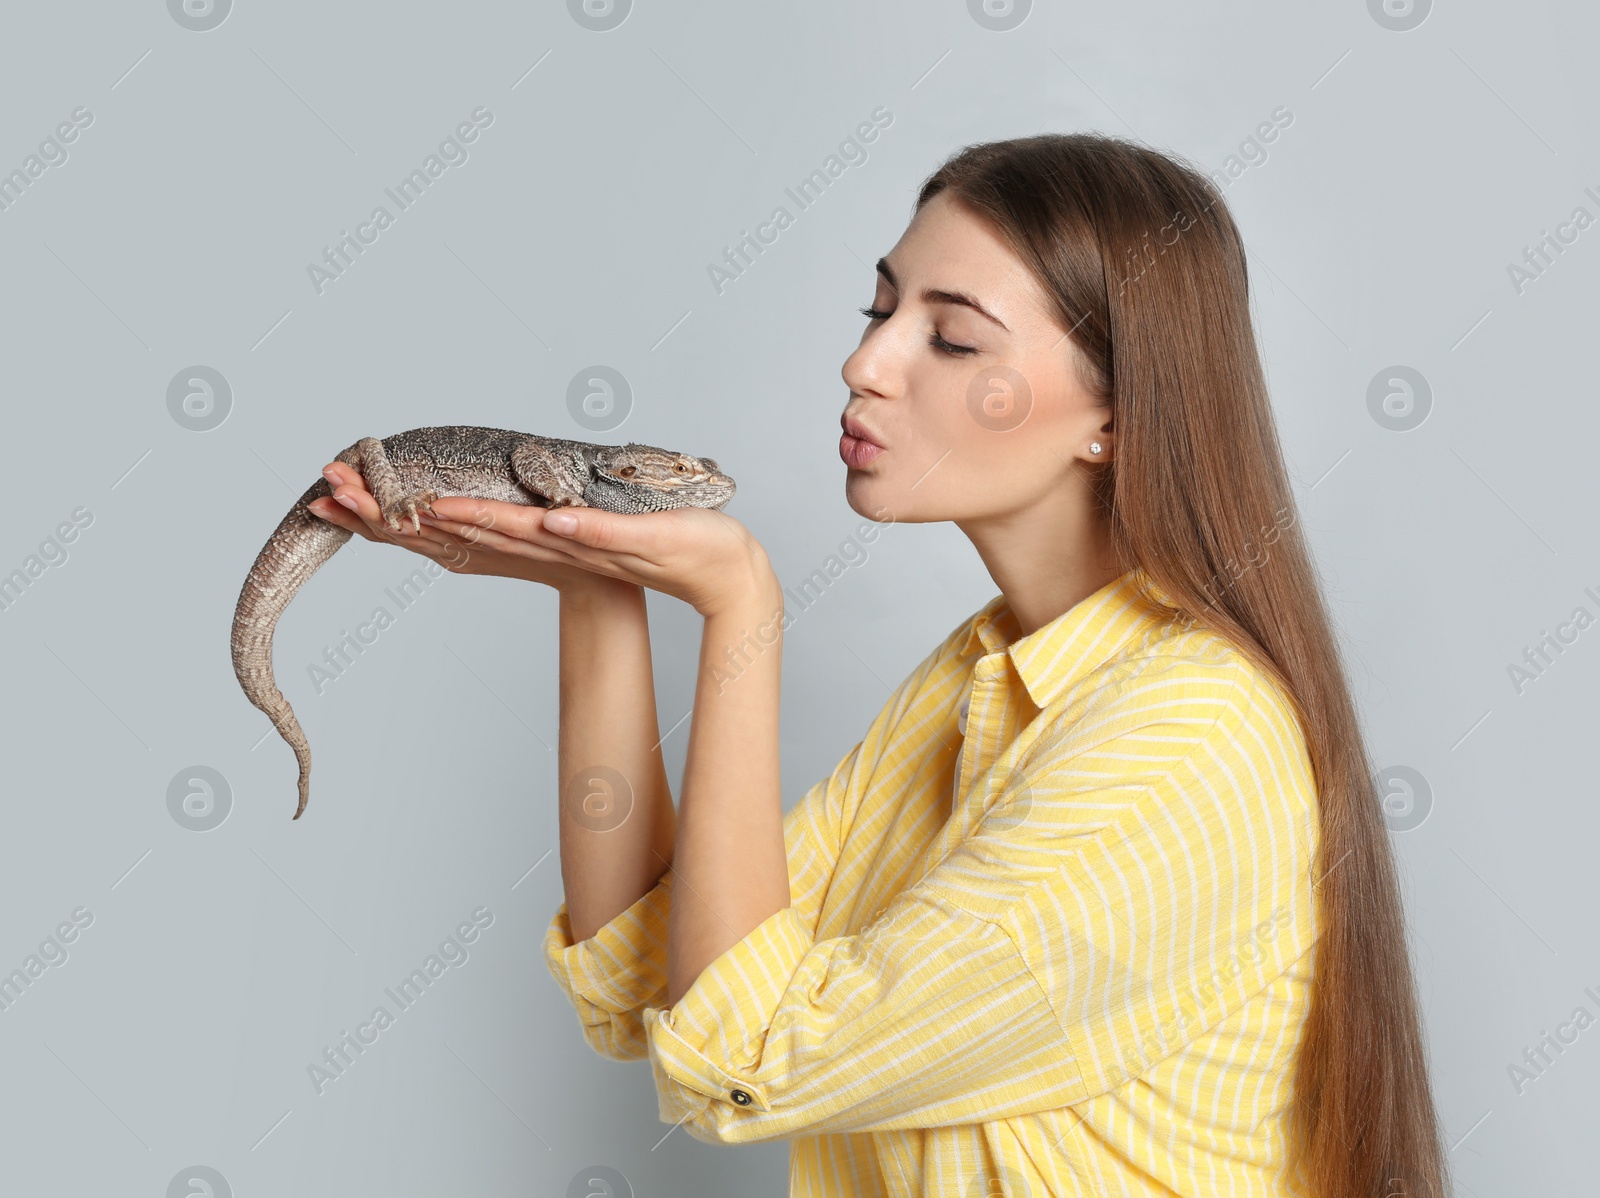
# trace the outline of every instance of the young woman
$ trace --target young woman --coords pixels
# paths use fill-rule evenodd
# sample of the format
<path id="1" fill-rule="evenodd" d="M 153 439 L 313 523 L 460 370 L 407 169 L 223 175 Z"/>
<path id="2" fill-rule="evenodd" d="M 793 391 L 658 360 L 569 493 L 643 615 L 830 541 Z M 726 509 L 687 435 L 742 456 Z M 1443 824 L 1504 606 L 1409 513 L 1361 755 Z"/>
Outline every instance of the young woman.
<path id="1" fill-rule="evenodd" d="M 846 494 L 853 510 L 878 522 L 953 521 L 972 541 L 1001 593 L 954 629 L 893 693 L 860 742 L 784 816 L 778 770 L 782 593 L 759 542 L 726 513 L 687 509 L 641 516 L 442 499 L 421 535 L 388 533 L 358 476 L 330 463 L 335 496 L 313 510 L 353 531 L 437 557 L 459 572 L 513 575 L 559 588 L 561 856 L 565 895 L 543 945 L 550 971 L 574 1002 L 588 1043 L 610 1058 L 651 1060 L 662 1117 L 707 1142 L 790 1139 L 795 1195 L 1311 1195 L 1320 1198 L 1435 1198 L 1447 1185 L 1390 848 L 1339 655 L 1298 524 L 1250 324 L 1244 247 L 1218 191 L 1203 175 L 1143 146 L 1093 135 L 1047 135 L 966 147 L 925 181 L 909 228 L 880 263 L 865 334 L 844 365 Z M 705 622 L 682 794 L 675 813 L 662 766 L 642 587 L 691 602 Z"/>

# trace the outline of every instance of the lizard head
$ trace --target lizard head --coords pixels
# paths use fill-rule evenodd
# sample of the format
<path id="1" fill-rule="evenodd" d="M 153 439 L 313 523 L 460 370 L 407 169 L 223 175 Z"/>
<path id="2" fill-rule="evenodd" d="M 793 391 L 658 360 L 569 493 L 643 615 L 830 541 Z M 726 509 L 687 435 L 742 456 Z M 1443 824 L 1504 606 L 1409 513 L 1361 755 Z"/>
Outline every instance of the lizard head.
<path id="1" fill-rule="evenodd" d="M 619 446 L 604 446 L 596 453 L 593 464 L 596 473 L 607 481 L 645 496 L 661 497 L 664 507 L 699 507 L 720 509 L 731 499 L 736 489 L 734 479 L 720 472 L 716 460 L 635 443 Z"/>

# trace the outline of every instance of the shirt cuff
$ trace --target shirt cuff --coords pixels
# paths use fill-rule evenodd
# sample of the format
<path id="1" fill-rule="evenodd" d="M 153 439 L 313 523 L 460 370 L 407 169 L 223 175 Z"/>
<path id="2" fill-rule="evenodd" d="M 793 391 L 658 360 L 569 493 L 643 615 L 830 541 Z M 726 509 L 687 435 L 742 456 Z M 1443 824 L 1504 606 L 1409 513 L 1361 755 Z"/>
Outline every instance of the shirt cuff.
<path id="1" fill-rule="evenodd" d="M 677 1123 L 693 1120 L 700 1132 L 714 1135 L 741 1110 L 770 1111 L 768 1085 L 756 1080 L 768 1030 L 800 964 L 813 945 L 813 937 L 800 912 L 791 906 L 775 912 L 705 968 L 672 1008 L 645 1006 L 643 1014 L 662 1120 Z"/>
<path id="2" fill-rule="evenodd" d="M 664 999 L 666 984 L 668 921 L 672 872 L 668 872 L 653 888 L 584 941 L 573 941 L 567 903 L 563 900 L 548 927 L 543 946 L 547 968 L 559 985 L 575 1000 L 581 1000 L 612 1015 L 638 1011 L 649 999 Z"/>

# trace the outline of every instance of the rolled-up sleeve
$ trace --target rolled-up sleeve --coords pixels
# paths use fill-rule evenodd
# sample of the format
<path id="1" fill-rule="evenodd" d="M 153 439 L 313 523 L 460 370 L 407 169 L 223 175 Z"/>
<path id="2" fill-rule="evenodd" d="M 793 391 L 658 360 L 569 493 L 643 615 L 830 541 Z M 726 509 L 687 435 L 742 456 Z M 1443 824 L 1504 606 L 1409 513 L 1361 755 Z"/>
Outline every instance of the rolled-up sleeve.
<path id="1" fill-rule="evenodd" d="M 654 887 L 586 940 L 573 941 L 566 901 L 561 903 L 548 928 L 543 945 L 547 969 L 568 996 L 577 1013 L 585 1040 L 598 1054 L 614 1060 L 642 1060 L 648 1053 L 640 1011 L 650 1002 L 665 1000 L 669 909 L 673 873 L 669 870 Z"/>
<path id="2" fill-rule="evenodd" d="M 544 953 L 547 969 L 575 1007 L 586 1043 L 601 1055 L 614 1060 L 638 1060 L 647 1056 L 646 1007 L 664 1005 L 667 987 L 668 921 L 674 873 L 669 869 L 656 886 L 588 938 L 574 943 L 566 904 L 563 900 L 546 930 Z M 784 924 L 804 933 L 807 943 L 816 926 L 838 857 L 839 809 L 857 771 L 862 747 L 859 743 L 843 758 L 829 777 L 816 783 L 784 816 L 784 833 L 792 905 L 784 910 Z"/>
<path id="3" fill-rule="evenodd" d="M 886 1130 L 1001 1118 L 1064 1106 L 1083 1093 L 1073 1053 L 1031 968 L 1008 930 L 949 905 L 933 889 L 919 886 L 900 895 L 878 921 L 857 935 L 814 941 L 792 908 L 778 911 L 708 966 L 672 1008 L 648 1007 L 643 1014 L 662 1121 L 682 1123 L 695 1139 L 740 1144 L 824 1132 Z"/>

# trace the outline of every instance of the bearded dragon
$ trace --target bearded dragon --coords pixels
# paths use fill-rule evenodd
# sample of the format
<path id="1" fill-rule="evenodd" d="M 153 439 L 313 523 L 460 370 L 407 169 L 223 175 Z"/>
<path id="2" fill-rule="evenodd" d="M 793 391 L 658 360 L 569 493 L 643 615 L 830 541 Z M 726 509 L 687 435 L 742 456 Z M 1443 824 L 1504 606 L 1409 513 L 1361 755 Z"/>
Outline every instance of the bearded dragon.
<path id="1" fill-rule="evenodd" d="M 541 507 L 588 506 L 621 513 L 641 513 L 681 507 L 722 508 L 736 492 L 734 480 L 721 472 L 715 460 L 636 443 L 615 446 L 474 426 L 442 426 L 408 430 L 383 439 L 364 437 L 335 456 L 358 471 L 375 498 L 388 527 L 398 532 L 404 519 L 420 530 L 419 512 L 432 513 L 432 500 L 449 496 L 464 496 Z M 313 514 L 307 505 L 331 494 L 333 489 L 324 477 L 301 495 L 259 552 L 241 588 L 231 628 L 231 653 L 236 676 L 249 702 L 265 713 L 296 755 L 299 770 L 297 820 L 308 803 L 311 756 L 308 743 L 290 705 L 275 683 L 272 664 L 273 636 L 279 617 L 308 578 L 351 537 L 352 533 Z"/>

